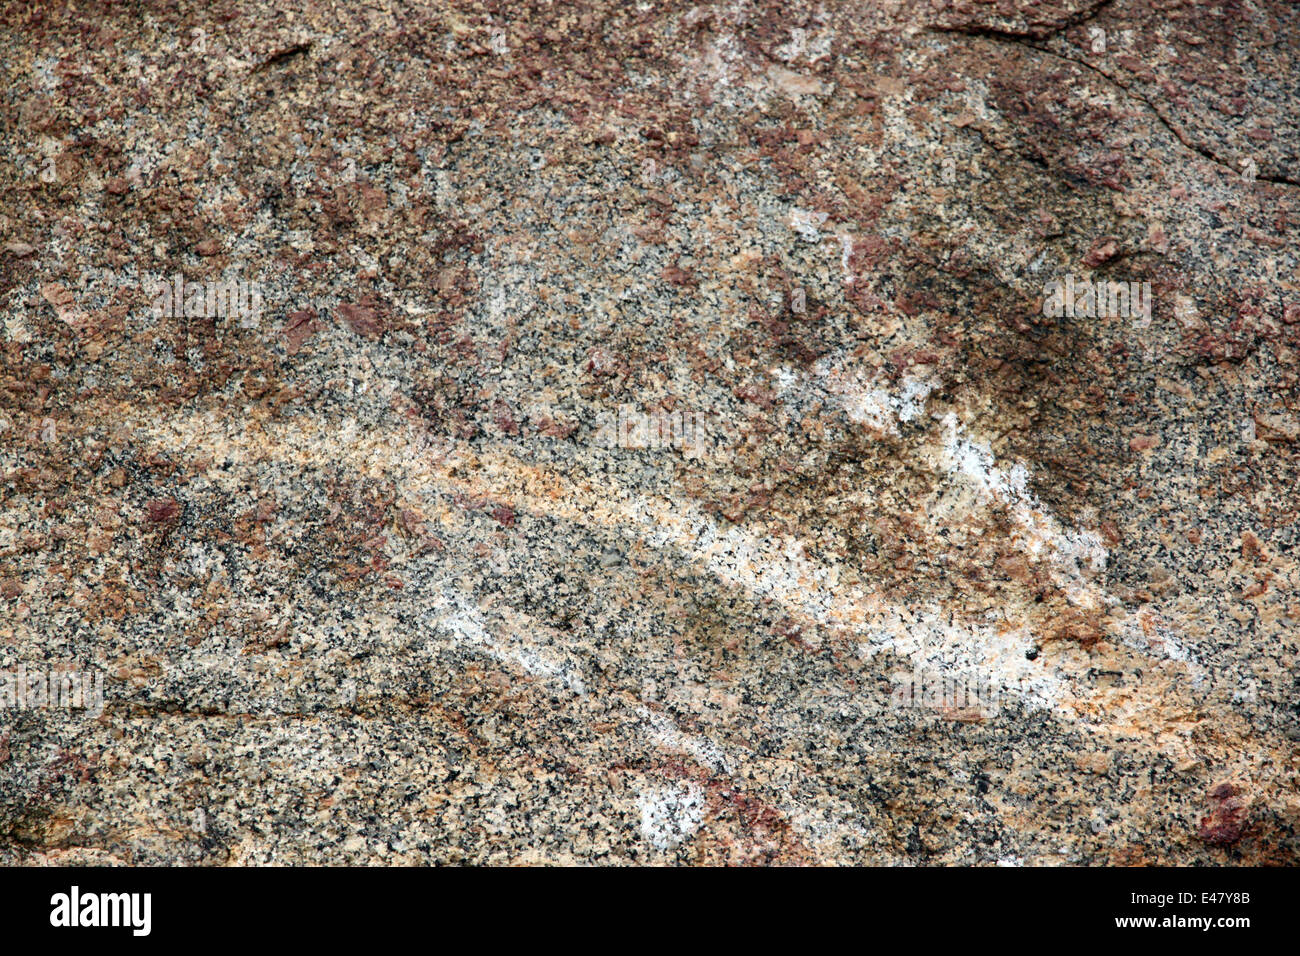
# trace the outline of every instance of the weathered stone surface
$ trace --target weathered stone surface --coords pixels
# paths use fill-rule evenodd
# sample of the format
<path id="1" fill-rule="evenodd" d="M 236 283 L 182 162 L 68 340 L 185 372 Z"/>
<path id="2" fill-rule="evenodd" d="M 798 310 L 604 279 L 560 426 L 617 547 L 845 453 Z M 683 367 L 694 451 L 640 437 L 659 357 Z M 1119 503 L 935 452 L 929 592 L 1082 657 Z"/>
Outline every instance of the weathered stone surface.
<path id="1" fill-rule="evenodd" d="M 848 3 L 793 12 L 784 3 L 215 3 L 196 13 L 68 3 L 13 5 L 0 32 L 0 178 L 0 670 L 101 672 L 103 712 L 45 706 L 0 709 L 0 861 L 68 863 L 1296 863 L 1298 842 L 1297 725 L 1300 229 L 1299 11 L 1290 3 Z M 1149 315 L 1046 314 L 1047 283 L 1149 283 Z M 979 701 L 899 697 L 914 672 L 961 675 L 994 688 Z"/>

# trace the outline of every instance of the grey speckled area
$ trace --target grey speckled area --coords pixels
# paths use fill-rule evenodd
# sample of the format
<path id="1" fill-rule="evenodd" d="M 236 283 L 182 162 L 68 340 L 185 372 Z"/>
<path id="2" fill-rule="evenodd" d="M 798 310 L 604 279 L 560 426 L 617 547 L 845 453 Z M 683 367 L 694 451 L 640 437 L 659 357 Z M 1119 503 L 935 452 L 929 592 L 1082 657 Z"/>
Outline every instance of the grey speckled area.
<path id="1" fill-rule="evenodd" d="M 215 3 L 199 5 L 0 4 L 0 681 L 0 863 L 462 863 L 1295 864 L 1300 840 L 1297 703 L 1300 278 L 1300 10 L 1292 4 L 878 2 L 798 8 L 776 3 Z M 1151 315 L 1045 315 L 1048 282 L 1149 282 Z M 103 707 L 5 706 L 3 674 L 101 674 Z M 261 295 L 261 314 L 176 316 L 154 305 L 174 276 L 189 286 L 235 279 Z M 979 700 L 901 693 L 921 674 L 984 686 Z"/>

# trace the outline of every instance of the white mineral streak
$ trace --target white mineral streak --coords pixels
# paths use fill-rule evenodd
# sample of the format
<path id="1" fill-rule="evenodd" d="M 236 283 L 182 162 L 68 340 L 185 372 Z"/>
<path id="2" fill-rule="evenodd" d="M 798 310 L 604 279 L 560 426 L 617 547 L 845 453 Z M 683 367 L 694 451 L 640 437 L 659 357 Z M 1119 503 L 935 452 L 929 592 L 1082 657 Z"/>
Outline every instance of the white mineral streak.
<path id="1" fill-rule="evenodd" d="M 622 504 L 624 520 L 644 525 L 640 537 L 654 547 L 677 549 L 684 557 L 706 568 L 723 582 L 759 597 L 772 599 L 787 610 L 858 640 L 859 653 L 866 659 L 885 649 L 910 658 L 916 667 L 942 660 L 953 666 L 977 669 L 1016 692 L 1018 688 L 1029 707 L 1049 707 L 1061 697 L 1061 679 L 1027 660 L 1024 652 L 1034 644 L 1027 628 L 1002 629 L 959 622 L 940 607 L 898 607 L 855 585 L 843 583 L 843 569 L 838 563 L 810 560 L 798 539 L 733 526 L 722 530 L 712 518 L 680 503 L 634 498 Z"/>
<path id="2" fill-rule="evenodd" d="M 964 621 L 938 604 L 901 607 L 862 585 L 837 562 L 809 558 L 800 540 L 752 525 L 721 527 L 713 518 L 683 501 L 642 496 L 618 482 L 594 477 L 583 482 L 583 497 L 596 499 L 594 507 L 577 504 L 572 494 L 546 493 L 529 482 L 554 482 L 564 487 L 574 480 L 528 466 L 506 453 L 476 451 L 449 439 L 433 446 L 415 430 L 338 433 L 325 422 L 261 423 L 254 433 L 230 434 L 228 423 L 209 421 L 151 422 L 144 426 L 161 445 L 193 451 L 194 435 L 205 435 L 227 455 L 233 445 L 248 445 L 239 454 L 257 460 L 268 446 L 296 461 L 348 459 L 360 472 L 401 476 L 406 494 L 436 502 L 464 481 L 452 477 L 463 458 L 475 459 L 480 482 L 511 487 L 516 506 L 577 523 L 620 528 L 632 541 L 675 550 L 725 583 L 816 623 L 824 633 L 850 639 L 865 660 L 887 650 L 919 667 L 956 668 L 982 673 L 1033 708 L 1046 708 L 1073 718 L 1069 676 L 1025 658 L 1035 639 L 1025 623 Z M 1085 608 L 1114 603 L 1082 573 L 1104 569 L 1107 554 L 1094 532 L 1064 529 L 1029 490 L 1029 472 L 1021 465 L 1001 467 L 986 444 L 972 437 L 953 414 L 938 419 L 938 434 L 921 447 L 931 467 L 967 493 L 945 496 L 947 508 L 1005 505 L 1017 528 L 1015 543 L 1030 557 L 1048 563 L 1074 602 Z M 896 388 L 842 362 L 825 361 L 808 373 L 783 368 L 773 370 L 778 391 L 786 401 L 837 401 L 852 421 L 880 433 L 899 435 L 899 425 L 925 421 L 926 401 L 938 383 L 930 376 L 905 377 Z M 434 599 L 429 625 L 439 625 L 461 643 L 536 677 L 557 696 L 587 692 L 577 667 L 529 637 L 540 631 L 526 622 L 508 626 L 509 637 L 494 636 L 470 596 L 447 584 Z M 689 786 L 643 791 L 639 799 L 643 837 L 659 849 L 671 848 L 689 837 L 702 822 L 703 802 Z M 643 706 L 634 711 L 648 745 L 687 756 L 711 773 L 731 775 L 748 761 L 743 752 L 729 753 L 705 735 L 685 733 L 666 715 Z M 838 840 L 858 826 L 830 808 L 813 809 L 790 799 L 779 808 L 813 843 Z M 1188 656 L 1171 633 L 1153 620 L 1135 615 L 1121 625 L 1125 643 L 1181 661 Z"/>
<path id="3" fill-rule="evenodd" d="M 233 434 L 215 418 L 206 425 L 194 420 L 150 427 L 156 440 L 167 447 L 182 444 L 193 453 L 195 435 L 210 435 L 222 455 L 236 454 L 231 446 L 248 446 L 238 453 L 256 459 L 269 447 L 290 460 L 346 460 L 361 473 L 403 476 L 403 488 L 412 498 L 427 497 L 435 504 L 456 480 L 446 477 L 466 454 L 479 460 L 479 481 L 512 486 L 518 506 L 569 521 L 619 529 L 630 538 L 658 548 L 672 548 L 725 583 L 776 604 L 858 644 L 859 653 L 868 658 L 887 648 L 921 666 L 940 658 L 953 665 L 977 669 L 1009 687 L 1027 687 L 1026 704 L 1049 707 L 1063 696 L 1060 678 L 1026 660 L 1024 653 L 1034 641 L 1025 627 L 962 622 L 940 605 L 897 607 L 859 584 L 846 582 L 845 570 L 838 562 L 809 559 L 800 540 L 753 526 L 722 528 L 712 517 L 679 500 L 642 496 L 614 482 L 592 478 L 584 492 L 597 502 L 591 507 L 576 506 L 570 496 L 559 497 L 522 490 L 529 467 L 506 454 L 477 454 L 452 442 L 439 447 L 437 457 L 419 445 L 414 432 L 403 442 L 401 432 L 339 430 L 321 422 L 265 423 L 257 434 Z M 581 694 L 582 683 L 574 668 L 530 647 L 519 634 L 507 642 L 490 634 L 472 602 L 449 591 L 438 598 L 436 608 L 450 632 L 467 645 Z M 924 389 L 916 386 L 886 403 L 911 416 Z"/>
<path id="4" fill-rule="evenodd" d="M 937 417 L 942 439 L 927 455 L 936 472 L 970 489 L 978 503 L 1005 505 L 1016 527 L 1011 543 L 1030 559 L 1045 564 L 1071 604 L 1096 611 L 1120 606 L 1118 601 L 1086 577 L 1085 572 L 1096 573 L 1104 571 L 1109 555 L 1096 531 L 1064 528 L 1030 490 L 1030 471 L 1021 463 L 1000 467 L 988 444 L 971 437 L 953 412 Z M 798 373 L 785 367 L 772 370 L 779 394 L 794 399 L 828 395 L 837 400 L 851 420 L 879 432 L 898 435 L 897 422 L 911 423 L 924 415 L 926 399 L 940 384 L 932 375 L 905 376 L 896 391 L 876 377 L 838 360 L 822 359 L 814 368 L 814 379 L 805 382 Z M 1168 626 L 1158 623 L 1146 610 L 1124 617 L 1119 626 L 1121 640 L 1130 647 L 1187 664 L 1197 681 L 1203 676 L 1200 667 Z M 1021 628 L 999 633 L 1019 647 L 1029 635 Z M 1049 687 L 1035 688 L 1030 697 L 1053 700 Z M 948 507 L 961 506 L 949 500 Z"/>
<path id="5" fill-rule="evenodd" d="M 718 774 L 729 774 L 733 772 L 733 763 L 721 748 L 707 737 L 683 732 L 668 716 L 645 707 L 639 707 L 635 713 L 646 726 L 646 735 L 653 744 L 668 751 L 689 755 L 702 767 Z"/>
<path id="6" fill-rule="evenodd" d="M 637 802 L 640 815 L 640 830 L 642 838 L 657 849 L 663 851 L 674 849 L 698 830 L 703 822 L 704 794 L 697 785 L 689 784 L 684 786 L 660 786 L 647 788 L 639 793 Z"/>
<path id="7" fill-rule="evenodd" d="M 828 214 L 824 212 L 812 212 L 794 207 L 790 215 L 790 226 L 805 242 L 818 242 L 821 238 L 820 227 L 828 220 Z"/>
<path id="8" fill-rule="evenodd" d="M 574 694 L 585 695 L 586 688 L 577 670 L 567 663 L 555 660 L 547 651 L 530 645 L 528 636 L 524 634 L 511 634 L 509 638 L 499 638 L 490 631 L 482 614 L 475 608 L 466 594 L 447 587 L 433 599 L 433 607 L 439 613 L 430 620 L 449 632 L 457 641 L 507 665 L 516 667 L 528 674 L 549 683 L 562 685 Z"/>
<path id="9" fill-rule="evenodd" d="M 1007 469 L 1000 468 L 987 444 L 972 440 L 951 411 L 941 419 L 943 442 L 938 464 L 946 473 L 969 483 L 983 501 L 1005 504 L 1018 530 L 1012 541 L 1029 559 L 1046 562 L 1052 569 L 1056 584 L 1064 589 L 1069 600 L 1082 608 L 1099 609 L 1105 597 L 1084 577 L 1081 563 L 1092 572 L 1104 571 L 1108 554 L 1096 532 L 1076 529 L 1066 531 L 1037 499 L 1028 487 L 1029 471 L 1019 463 Z"/>
<path id="10" fill-rule="evenodd" d="M 803 387 L 807 390 L 823 389 L 838 400 L 851 420 L 875 430 L 898 435 L 898 422 L 911 423 L 924 413 L 926 400 L 939 382 L 931 376 L 912 376 L 905 378 L 897 392 L 880 383 L 876 378 L 842 363 L 823 358 L 814 367 L 815 381 Z M 777 370 L 778 387 L 784 392 L 794 387 L 796 376 L 789 369 Z"/>

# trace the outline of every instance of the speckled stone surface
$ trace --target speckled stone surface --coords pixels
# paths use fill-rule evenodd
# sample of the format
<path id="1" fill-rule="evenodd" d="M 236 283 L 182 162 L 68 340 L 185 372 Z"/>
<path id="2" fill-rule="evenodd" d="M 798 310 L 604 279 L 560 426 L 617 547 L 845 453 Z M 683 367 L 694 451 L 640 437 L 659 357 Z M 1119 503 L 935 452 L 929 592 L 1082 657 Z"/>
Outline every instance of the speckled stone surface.
<path id="1" fill-rule="evenodd" d="M 0 20 L 0 671 L 71 669 L 103 675 L 103 712 L 46 706 L 0 708 L 0 862 L 155 864 L 461 863 L 1280 864 L 1297 862 L 1300 425 L 1300 8 L 1284 2 L 529 3 L 215 2 L 200 4 L 3 3 Z M 1065 276 L 1151 284 L 1150 317 L 1044 315 L 1045 283 Z M 154 308 L 172 281 L 255 285 L 264 306 L 251 322 Z M 899 683 L 924 670 L 978 675 L 1002 689 L 995 706 L 900 706 Z M 626 424 L 673 422 L 658 448 Z"/>

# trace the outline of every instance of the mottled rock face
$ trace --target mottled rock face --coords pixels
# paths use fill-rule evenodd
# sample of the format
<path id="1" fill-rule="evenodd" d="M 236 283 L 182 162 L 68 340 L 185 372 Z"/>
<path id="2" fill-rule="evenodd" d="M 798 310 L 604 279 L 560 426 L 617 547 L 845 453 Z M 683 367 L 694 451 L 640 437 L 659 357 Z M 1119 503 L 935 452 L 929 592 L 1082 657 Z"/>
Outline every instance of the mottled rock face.
<path id="1" fill-rule="evenodd" d="M 1300 8 L 1288 3 L 871 2 L 789 10 L 789 3 L 216 3 L 190 15 L 84 3 L 14 4 L 0 31 L 0 180 L 0 861 L 171 863 L 1296 863 L 1297 712 L 1300 276 Z"/>

